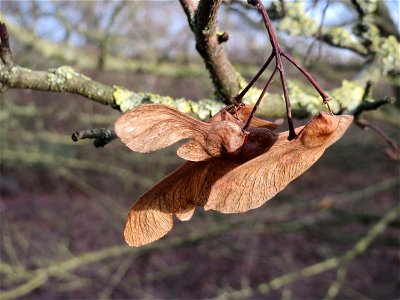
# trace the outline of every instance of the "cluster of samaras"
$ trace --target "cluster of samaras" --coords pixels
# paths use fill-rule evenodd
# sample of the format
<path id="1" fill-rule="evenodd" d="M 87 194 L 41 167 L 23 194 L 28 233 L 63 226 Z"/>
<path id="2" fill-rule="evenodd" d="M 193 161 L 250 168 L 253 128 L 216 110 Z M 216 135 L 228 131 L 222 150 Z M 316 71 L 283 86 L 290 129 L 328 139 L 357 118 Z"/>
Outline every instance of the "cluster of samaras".
<path id="1" fill-rule="evenodd" d="M 297 137 L 289 141 L 287 131 L 278 134 L 273 132 L 279 124 L 255 118 L 251 119 L 251 123 L 247 130 L 242 130 L 253 108 L 242 103 L 239 107 L 230 106 L 223 109 L 210 119 L 208 123 L 200 121 L 169 107 L 162 105 L 142 105 L 123 114 L 115 123 L 116 133 L 127 146 L 134 151 L 145 153 L 157 150 L 173 144 L 182 139 L 191 139 L 177 150 L 177 155 L 188 161 L 144 194 L 134 205 L 128 216 L 124 233 L 127 243 L 134 246 L 141 246 L 159 239 L 172 229 L 174 215 L 181 220 L 189 220 L 197 206 L 203 206 L 205 210 L 213 209 L 223 213 L 240 213 L 257 208 L 277 194 L 318 160 L 326 149 L 343 135 L 353 120 L 353 116 L 345 115 L 336 116 L 326 113 L 320 113 L 313 117 L 305 126 L 296 128 Z"/>

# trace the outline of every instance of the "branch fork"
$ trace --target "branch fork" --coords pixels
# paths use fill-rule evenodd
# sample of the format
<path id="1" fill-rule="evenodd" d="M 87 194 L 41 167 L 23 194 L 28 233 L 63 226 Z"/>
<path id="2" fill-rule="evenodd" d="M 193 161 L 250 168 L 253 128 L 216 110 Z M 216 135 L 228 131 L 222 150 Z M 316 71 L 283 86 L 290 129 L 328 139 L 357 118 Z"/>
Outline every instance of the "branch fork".
<path id="1" fill-rule="evenodd" d="M 293 65 L 305 76 L 319 93 L 323 100 L 323 104 L 327 105 L 330 113 L 333 114 L 328 103 L 332 98 L 323 90 L 306 70 L 302 67 L 287 53 L 282 50 L 273 28 L 272 23 L 261 1 L 259 0 L 248 0 L 249 4 L 256 7 L 261 14 L 268 33 L 270 42 L 272 46 L 272 52 L 266 62 L 250 82 L 234 99 L 234 105 L 240 105 L 244 96 L 257 80 L 259 77 L 265 70 L 275 57 L 275 67 L 257 101 L 253 108 L 253 110 L 243 130 L 247 131 L 253 117 L 257 109 L 276 73 L 279 72 L 285 100 L 289 131 L 289 135 L 288 139 L 291 140 L 297 136 L 295 132 L 292 119 L 290 99 L 287 86 L 285 73 L 283 65 L 282 57 L 286 58 Z"/>

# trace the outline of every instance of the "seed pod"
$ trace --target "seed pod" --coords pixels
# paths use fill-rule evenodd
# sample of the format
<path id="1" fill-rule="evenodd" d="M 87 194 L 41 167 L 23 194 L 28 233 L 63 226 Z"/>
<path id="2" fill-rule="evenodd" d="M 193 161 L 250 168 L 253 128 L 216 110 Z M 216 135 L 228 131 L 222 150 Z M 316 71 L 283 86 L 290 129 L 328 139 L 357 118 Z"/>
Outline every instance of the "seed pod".
<path id="1" fill-rule="evenodd" d="M 288 131 L 280 133 L 276 140 L 265 147 L 261 147 L 262 131 L 254 131 L 249 144 L 245 143 L 240 154 L 236 156 L 230 156 L 212 157 L 204 161 L 192 162 L 187 162 L 148 191 L 136 202 L 128 216 L 124 233 L 127 243 L 133 246 L 141 246 L 157 240 L 169 232 L 173 226 L 173 216 L 185 221 L 190 219 L 197 206 L 204 206 L 205 210 L 211 209 L 226 213 L 238 213 L 247 211 L 258 207 L 274 196 L 318 160 L 325 150 L 329 146 L 342 136 L 353 120 L 353 116 L 333 116 L 329 114 L 319 113 L 306 126 L 295 129 L 299 136 L 288 142 Z"/>

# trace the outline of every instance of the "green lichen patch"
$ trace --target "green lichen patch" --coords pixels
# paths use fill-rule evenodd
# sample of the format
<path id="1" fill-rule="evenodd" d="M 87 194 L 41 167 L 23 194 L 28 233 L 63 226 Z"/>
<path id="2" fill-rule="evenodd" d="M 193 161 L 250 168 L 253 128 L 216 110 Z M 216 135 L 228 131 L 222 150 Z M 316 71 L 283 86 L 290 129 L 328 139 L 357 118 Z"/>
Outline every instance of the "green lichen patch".
<path id="1" fill-rule="evenodd" d="M 175 108 L 174 101 L 175 103 L 174 98 L 173 98 L 169 96 L 162 96 L 157 94 L 149 93 L 143 93 L 143 99 L 142 103 L 144 104 L 145 103 L 162 104 L 167 105 Z"/>
<path id="2" fill-rule="evenodd" d="M 69 66 L 62 66 L 58 68 L 49 69 L 47 74 L 46 83 L 51 87 L 56 89 L 61 92 L 66 90 L 66 85 L 67 81 L 71 80 L 75 77 L 79 77 L 86 80 L 90 80 L 89 78 L 81 74 L 77 73 L 74 69 Z"/>
<path id="3" fill-rule="evenodd" d="M 342 80 L 342 86 L 331 91 L 330 90 L 330 94 L 334 100 L 329 103 L 335 105 L 334 112 L 337 112 L 342 109 L 346 109 L 347 111 L 351 111 L 358 106 L 361 102 L 364 91 L 364 87 L 360 84 L 352 81 Z"/>
<path id="4" fill-rule="evenodd" d="M 142 103 L 143 98 L 140 94 L 127 90 L 126 88 L 114 85 L 113 87 L 114 89 L 113 96 L 116 104 L 120 109 L 123 113 Z"/>
<path id="5" fill-rule="evenodd" d="M 363 14 L 371 14 L 376 11 L 377 7 L 377 4 L 378 0 L 355 0 L 361 10 L 362 10 Z"/>
<path id="6" fill-rule="evenodd" d="M 327 33 L 331 36 L 333 44 L 339 46 L 345 46 L 349 44 L 356 43 L 356 42 L 354 38 L 350 33 L 350 32 L 341 27 L 337 27 L 339 28 L 332 28 L 328 29 Z"/>
<path id="7" fill-rule="evenodd" d="M 193 101 L 189 100 L 184 99 L 186 98 L 177 98 L 174 103 L 174 107 L 178 109 L 180 111 L 184 113 L 191 113 L 193 112 L 192 107 L 193 109 Z"/>
<path id="8" fill-rule="evenodd" d="M 304 35 L 311 36 L 318 31 L 318 24 L 311 18 L 305 14 L 304 5 L 303 0 L 298 2 L 287 2 L 287 16 L 281 20 L 278 26 L 278 31 L 283 31 L 288 33 L 293 36 L 302 36 Z"/>
<path id="9" fill-rule="evenodd" d="M 162 96 L 155 94 L 147 93 L 143 94 L 143 98 L 142 103 L 164 104 L 175 108 L 185 113 L 190 113 L 194 115 L 200 119 L 205 120 L 209 118 L 220 110 L 223 105 L 222 103 L 209 99 L 202 99 L 197 102 L 183 98 L 174 99 L 168 96 Z"/>
<path id="10" fill-rule="evenodd" d="M 113 96 L 116 104 L 122 112 L 126 112 L 136 106 L 143 104 L 161 104 L 173 107 L 184 113 L 192 114 L 201 119 L 205 120 L 209 118 L 220 110 L 223 104 L 217 101 L 209 99 L 202 99 L 197 102 L 183 98 L 175 99 L 169 96 L 163 96 L 151 93 L 135 93 L 119 86 L 114 86 Z"/>
<path id="11" fill-rule="evenodd" d="M 219 112 L 219 111 L 224 105 L 220 102 L 210 99 L 200 99 L 197 103 L 196 114 L 201 120 L 205 120 L 209 118 Z"/>
<path id="12" fill-rule="evenodd" d="M 321 111 L 322 107 L 322 100 L 320 96 L 316 94 L 312 94 L 308 93 L 297 84 L 289 79 L 288 84 L 288 89 L 290 97 L 294 116 L 302 117 L 306 117 L 308 113 L 308 115 L 313 115 Z M 283 95 L 282 100 L 284 101 Z"/>
<path id="13" fill-rule="evenodd" d="M 383 75 L 391 74 L 395 76 L 400 76 L 400 44 L 394 36 L 389 36 L 389 37 L 381 39 L 380 48 L 378 53 L 378 57 L 381 63 L 382 67 L 381 66 Z"/>

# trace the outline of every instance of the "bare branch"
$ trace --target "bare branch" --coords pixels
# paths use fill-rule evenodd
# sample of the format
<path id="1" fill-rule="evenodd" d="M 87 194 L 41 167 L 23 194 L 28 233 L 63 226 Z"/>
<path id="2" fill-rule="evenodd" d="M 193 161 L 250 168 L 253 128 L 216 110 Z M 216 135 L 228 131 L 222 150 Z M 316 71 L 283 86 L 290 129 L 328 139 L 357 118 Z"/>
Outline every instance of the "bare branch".
<path id="1" fill-rule="evenodd" d="M 94 139 L 93 143 L 96 148 L 99 147 L 103 147 L 107 144 L 114 140 L 117 136 L 115 130 L 111 129 L 103 128 L 99 128 L 97 129 L 87 129 L 79 131 L 74 132 L 71 137 L 74 142 L 76 142 L 81 139 Z"/>
<path id="2" fill-rule="evenodd" d="M 191 113 L 202 119 L 207 119 L 219 111 L 223 104 L 217 101 L 209 99 L 202 99 L 195 101 L 182 98 L 174 99 L 168 96 L 163 96 L 151 93 L 137 93 L 118 86 L 110 86 L 103 84 L 75 71 L 72 67 L 65 66 L 45 71 L 37 71 L 15 66 L 9 69 L 0 66 L 0 82 L 4 88 L 27 89 L 41 91 L 45 91 L 77 94 L 101 104 L 110 106 L 123 112 L 143 103 L 153 103 L 164 104 L 175 107 L 186 113 Z"/>
<path id="3" fill-rule="evenodd" d="M 180 2 L 188 18 L 189 24 L 195 36 L 196 42 L 196 49 L 203 58 L 205 65 L 209 72 L 215 89 L 215 93 L 218 98 L 226 104 L 230 104 L 233 98 L 238 92 L 240 88 L 239 80 L 240 78 L 235 71 L 227 56 L 226 52 L 223 46 L 220 42 L 217 33 L 217 13 L 221 4 L 221 0 L 216 1 L 212 0 L 201 0 L 196 7 L 195 1 L 185 0 L 181 0 Z"/>
<path id="4" fill-rule="evenodd" d="M 372 81 L 367 81 L 361 103 L 351 112 L 354 116 L 354 121 L 357 126 L 364 130 L 369 129 L 373 130 L 377 134 L 394 150 L 395 157 L 400 156 L 400 146 L 385 133 L 382 129 L 377 126 L 372 124 L 368 121 L 359 117 L 364 111 L 375 110 L 384 105 L 390 103 L 394 103 L 395 99 L 388 97 L 375 101 L 370 99 L 372 92 Z"/>
<path id="5" fill-rule="evenodd" d="M 382 138 L 383 138 L 388 145 L 396 151 L 399 156 L 400 154 L 400 146 L 385 133 L 382 129 L 377 126 L 372 124 L 366 120 L 357 118 L 354 122 L 358 126 L 363 129 L 368 129 L 368 128 L 372 130 Z"/>
<path id="6" fill-rule="evenodd" d="M 184 11 L 188 18 L 188 22 L 192 30 L 194 29 L 194 23 L 193 25 L 194 20 L 194 16 L 197 9 L 198 3 L 198 1 L 194 0 L 180 0 L 180 3 Z"/>
<path id="7" fill-rule="evenodd" d="M 73 70 L 71 67 L 65 66 L 54 69 L 50 69 L 47 71 L 35 71 L 17 66 L 8 69 L 0 68 L 0 82 L 7 88 L 18 88 L 44 91 L 63 92 L 67 92 L 77 94 L 100 103 L 114 107 L 117 107 L 113 95 L 114 89 L 99 82 L 93 80 Z"/>
<path id="8" fill-rule="evenodd" d="M 322 14 L 319 26 L 316 34 L 315 35 L 317 36 L 309 46 L 306 52 L 306 54 L 304 58 L 303 59 L 303 64 L 307 66 L 309 61 L 309 57 L 316 42 L 320 39 L 322 31 L 322 28 L 324 24 L 326 13 L 330 3 L 330 0 L 327 0 L 326 4 L 322 12 Z M 318 55 L 318 59 L 320 57 L 321 53 L 321 47 L 319 47 Z"/>
<path id="9" fill-rule="evenodd" d="M 391 97 L 385 97 L 381 99 L 377 100 L 374 100 L 371 98 L 372 94 L 372 82 L 367 80 L 364 90 L 361 103 L 350 113 L 356 118 L 360 118 L 358 117 L 365 111 L 375 110 L 382 106 L 386 104 L 394 103 L 395 99 Z"/>
<path id="10" fill-rule="evenodd" d="M 353 114 L 355 118 L 359 117 L 362 112 L 366 111 L 375 110 L 384 105 L 394 103 L 394 98 L 388 97 L 384 97 L 384 98 L 377 100 L 373 100 L 369 99 L 365 101 L 364 101 L 351 112 L 351 114 Z"/>

